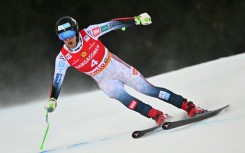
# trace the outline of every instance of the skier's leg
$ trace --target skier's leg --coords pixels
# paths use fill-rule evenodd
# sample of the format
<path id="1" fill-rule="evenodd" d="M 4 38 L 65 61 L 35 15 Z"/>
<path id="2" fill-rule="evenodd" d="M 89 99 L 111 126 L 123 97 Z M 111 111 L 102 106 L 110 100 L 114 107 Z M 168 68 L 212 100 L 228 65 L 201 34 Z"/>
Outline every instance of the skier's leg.
<path id="1" fill-rule="evenodd" d="M 181 106 L 185 99 L 180 95 L 178 95 L 167 89 L 161 87 L 157 87 L 148 82 L 140 72 L 133 67 L 129 65 L 116 56 L 114 55 L 112 55 L 114 64 L 117 68 L 115 73 L 113 74 L 117 76 L 117 80 L 118 79 L 127 85 L 144 94 L 147 95 L 158 98 L 171 104 L 179 108 L 181 108 Z"/>
<path id="2" fill-rule="evenodd" d="M 117 80 L 120 80 L 122 84 L 126 84 L 138 91 L 144 94 L 154 97 L 158 98 L 171 104 L 186 111 L 191 116 L 190 114 L 191 110 L 195 109 L 194 114 L 199 113 L 201 112 L 199 111 L 195 111 L 197 110 L 195 105 L 193 105 L 189 102 L 184 98 L 180 95 L 176 94 L 173 92 L 165 88 L 161 87 L 157 87 L 153 85 L 146 80 L 142 74 L 134 68 L 126 63 L 122 60 L 116 56 L 112 54 L 112 58 L 111 62 L 107 68 L 100 74 L 96 77 L 94 77 L 98 79 L 101 78 L 109 78 Z M 187 101 L 187 105 L 188 107 L 185 105 Z M 122 88 L 124 92 L 125 92 L 123 88 Z M 121 99 L 123 98 L 119 98 L 117 99 Z"/>
<path id="3" fill-rule="evenodd" d="M 157 87 L 148 82 L 140 72 L 133 67 L 129 65 L 115 55 L 112 55 L 112 57 L 115 67 L 117 68 L 115 74 L 119 80 L 133 88 L 138 91 L 144 94 L 154 97 L 158 98 L 171 104 L 179 108 L 181 108 L 181 106 L 185 99 L 182 96 L 178 95 L 167 89 L 159 87 Z"/>
<path id="4" fill-rule="evenodd" d="M 133 80 L 137 80 L 137 85 L 133 83 L 129 83 L 128 85 L 140 92 L 146 95 L 161 99 L 162 100 L 179 108 L 181 108 L 182 104 L 185 100 L 181 95 L 176 94 L 173 92 L 167 89 L 162 87 L 158 87 L 153 85 L 146 80 L 143 75 L 139 73 L 138 75 L 134 76 L 133 75 L 131 76 L 135 79 Z"/>
<path id="5" fill-rule="evenodd" d="M 136 82 L 138 82 L 137 86 L 133 86 L 135 85 L 134 83 L 132 84 L 129 83 L 130 86 L 134 88 L 138 91 L 144 94 L 154 97 L 156 97 L 173 105 L 186 111 L 191 118 L 197 114 L 201 114 L 204 112 L 205 112 L 203 108 L 197 107 L 196 106 L 193 102 L 189 101 L 188 101 L 180 95 L 178 95 L 167 89 L 161 87 L 157 87 L 148 82 L 140 73 L 140 75 L 136 75 L 134 80 L 139 80 Z"/>
<path id="6" fill-rule="evenodd" d="M 127 93 L 124 89 L 123 83 L 120 81 L 116 80 L 112 80 L 104 79 L 105 80 L 100 80 L 99 83 L 100 88 L 110 97 L 115 99 L 119 101 L 125 106 L 130 109 L 137 112 L 146 117 L 154 119 L 157 123 L 159 125 L 161 125 L 164 119 L 168 117 L 169 116 L 164 115 L 161 111 L 155 109 L 151 106 L 143 102 Z"/>
<path id="7" fill-rule="evenodd" d="M 129 94 L 124 90 L 124 86 L 122 82 L 117 80 L 109 79 L 99 80 L 99 86 L 104 92 L 104 93 L 110 97 L 119 101 L 125 106 L 128 108 L 137 112 L 144 116 L 148 117 L 148 113 L 151 108 L 152 108 L 150 105 L 146 104 L 139 100 Z"/>

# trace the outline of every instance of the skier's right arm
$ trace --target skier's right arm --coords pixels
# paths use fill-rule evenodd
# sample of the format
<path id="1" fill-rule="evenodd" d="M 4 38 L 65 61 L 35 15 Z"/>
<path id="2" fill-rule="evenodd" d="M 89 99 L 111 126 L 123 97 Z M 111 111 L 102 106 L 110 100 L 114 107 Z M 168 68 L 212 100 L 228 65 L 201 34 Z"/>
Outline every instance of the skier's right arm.
<path id="1" fill-rule="evenodd" d="M 55 69 L 54 76 L 52 84 L 50 90 L 50 97 L 49 101 L 45 104 L 45 109 L 49 112 L 53 112 L 57 105 L 57 101 L 59 94 L 60 93 L 63 82 L 66 72 L 67 68 L 70 66 L 68 62 L 65 59 L 61 53 L 60 52 L 56 58 L 55 67 Z"/>

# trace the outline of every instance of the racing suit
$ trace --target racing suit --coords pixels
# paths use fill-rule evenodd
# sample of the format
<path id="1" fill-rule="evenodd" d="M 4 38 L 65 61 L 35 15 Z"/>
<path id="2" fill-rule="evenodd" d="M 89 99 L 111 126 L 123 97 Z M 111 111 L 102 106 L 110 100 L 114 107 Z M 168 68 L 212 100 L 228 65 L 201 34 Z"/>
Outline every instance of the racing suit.
<path id="1" fill-rule="evenodd" d="M 84 73 L 92 77 L 97 83 L 100 88 L 110 97 L 115 99 L 119 101 L 128 108 L 137 112 L 144 116 L 148 117 L 148 113 L 152 107 L 129 94 L 124 88 L 125 84 L 144 94 L 150 96 L 158 98 L 175 106 L 180 108 L 184 100 L 182 96 L 178 95 L 167 89 L 161 87 L 157 87 L 148 82 L 138 70 L 126 63 L 115 55 L 108 51 L 108 50 L 99 39 L 99 37 L 111 31 L 131 26 L 136 25 L 134 18 L 117 18 L 104 23 L 93 25 L 81 30 L 79 33 L 78 43 L 76 47 L 72 49 L 68 48 L 65 43 L 56 58 L 55 67 L 54 77 L 53 82 L 51 88 L 51 92 L 50 97 L 57 99 L 59 95 L 64 78 L 68 67 L 72 67 L 83 73 Z"/>

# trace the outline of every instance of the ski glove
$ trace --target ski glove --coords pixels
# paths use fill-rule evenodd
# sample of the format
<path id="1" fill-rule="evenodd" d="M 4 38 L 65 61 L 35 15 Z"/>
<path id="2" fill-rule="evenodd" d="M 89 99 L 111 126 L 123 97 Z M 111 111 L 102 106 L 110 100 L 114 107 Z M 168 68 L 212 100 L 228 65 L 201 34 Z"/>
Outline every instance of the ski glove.
<path id="1" fill-rule="evenodd" d="M 50 113 L 54 111 L 57 106 L 57 102 L 56 99 L 52 98 L 50 98 L 50 100 L 46 103 L 44 107 L 46 111 Z"/>
<path id="2" fill-rule="evenodd" d="M 144 25 L 148 25 L 152 23 L 151 18 L 147 13 L 143 13 L 139 15 L 140 16 L 135 17 L 136 25 L 141 25 L 139 24 Z"/>

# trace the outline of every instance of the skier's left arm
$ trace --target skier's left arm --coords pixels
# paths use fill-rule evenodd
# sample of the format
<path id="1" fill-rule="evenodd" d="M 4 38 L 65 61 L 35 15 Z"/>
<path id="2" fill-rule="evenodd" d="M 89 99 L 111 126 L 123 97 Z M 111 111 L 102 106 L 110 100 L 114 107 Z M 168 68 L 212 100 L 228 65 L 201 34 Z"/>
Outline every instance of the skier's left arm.
<path id="1" fill-rule="evenodd" d="M 143 13 L 138 16 L 132 17 L 121 18 L 117 18 L 110 20 L 110 21 L 99 24 L 92 25 L 87 28 L 85 28 L 85 30 L 88 34 L 96 39 L 97 39 L 101 36 L 111 31 L 121 29 L 132 26 L 137 25 L 148 25 L 152 23 L 151 18 L 147 13 Z"/>

